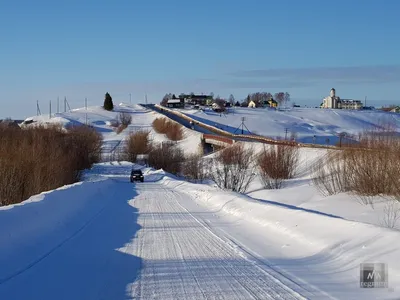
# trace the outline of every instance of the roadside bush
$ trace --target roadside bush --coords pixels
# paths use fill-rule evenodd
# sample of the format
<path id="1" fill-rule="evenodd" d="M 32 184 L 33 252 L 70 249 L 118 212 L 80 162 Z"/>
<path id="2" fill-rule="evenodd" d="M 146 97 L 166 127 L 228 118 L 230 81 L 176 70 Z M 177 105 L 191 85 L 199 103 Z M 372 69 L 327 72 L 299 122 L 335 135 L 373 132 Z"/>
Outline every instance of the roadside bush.
<path id="1" fill-rule="evenodd" d="M 85 126 L 73 128 L 67 132 L 59 126 L 36 127 L 23 129 L 5 128 L 0 126 L 0 205 L 6 205 L 20 202 L 36 194 L 78 181 L 82 170 L 89 167 L 100 159 L 101 136 L 91 128 Z"/>
<path id="2" fill-rule="evenodd" d="M 163 142 L 163 143 L 152 145 L 149 154 L 149 160 L 148 162 L 150 166 L 156 169 L 162 169 L 167 172 L 177 175 L 181 172 L 181 166 L 185 159 L 183 152 L 175 143 L 169 142 L 170 143 Z"/>
<path id="3" fill-rule="evenodd" d="M 315 170 L 316 175 L 314 179 L 314 182 L 323 194 L 331 195 L 342 192 L 353 192 L 365 204 L 372 204 L 372 197 L 378 196 L 400 199 L 400 140 L 397 134 L 390 131 L 380 130 L 375 131 L 365 132 L 360 136 L 358 146 L 348 147 L 330 154 L 326 159 L 322 160 L 319 166 Z"/>
<path id="4" fill-rule="evenodd" d="M 251 148 L 246 148 L 243 143 L 236 143 L 231 146 L 219 151 L 212 160 L 212 172 L 210 172 L 211 179 L 221 188 L 243 193 L 247 190 L 255 175 L 254 150 Z"/>
<path id="5" fill-rule="evenodd" d="M 264 149 L 258 157 L 258 165 L 260 173 L 261 178 L 264 184 L 265 188 L 272 189 L 278 189 L 282 187 L 284 180 L 293 178 L 295 174 L 298 165 L 299 157 L 299 151 L 298 147 L 289 145 L 273 145 L 268 148 L 264 148 Z"/>
<path id="6" fill-rule="evenodd" d="M 185 161 L 182 165 L 182 175 L 187 179 L 191 181 L 198 182 L 202 182 L 207 176 L 207 170 L 203 158 L 201 154 L 192 154 L 187 157 Z"/>
<path id="7" fill-rule="evenodd" d="M 177 141 L 182 140 L 184 135 L 183 132 L 183 128 L 180 124 L 165 118 L 157 118 L 153 121 L 152 125 L 154 129 L 157 133 L 164 134 L 171 140 L 173 141 Z"/>
<path id="8" fill-rule="evenodd" d="M 137 155 L 142 154 L 149 154 L 151 150 L 151 144 L 149 134 L 151 133 L 148 131 L 142 130 L 130 134 L 127 140 L 127 142 L 126 146 L 124 150 L 124 154 L 127 160 L 134 163 L 137 161 Z"/>
<path id="9" fill-rule="evenodd" d="M 122 125 L 126 125 L 127 126 L 131 124 L 132 120 L 132 118 L 131 114 L 130 114 L 126 112 L 121 112 L 119 115 L 119 120 Z"/>

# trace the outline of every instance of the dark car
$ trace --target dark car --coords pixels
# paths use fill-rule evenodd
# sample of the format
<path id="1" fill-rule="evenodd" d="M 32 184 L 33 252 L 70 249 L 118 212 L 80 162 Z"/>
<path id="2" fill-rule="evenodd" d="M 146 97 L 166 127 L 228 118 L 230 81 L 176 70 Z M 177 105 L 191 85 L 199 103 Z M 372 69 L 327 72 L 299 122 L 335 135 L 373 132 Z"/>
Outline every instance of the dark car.
<path id="1" fill-rule="evenodd" d="M 138 180 L 142 182 L 144 181 L 144 176 L 141 170 L 139 169 L 137 170 L 132 170 L 131 173 L 130 178 L 130 182 L 138 181 Z"/>

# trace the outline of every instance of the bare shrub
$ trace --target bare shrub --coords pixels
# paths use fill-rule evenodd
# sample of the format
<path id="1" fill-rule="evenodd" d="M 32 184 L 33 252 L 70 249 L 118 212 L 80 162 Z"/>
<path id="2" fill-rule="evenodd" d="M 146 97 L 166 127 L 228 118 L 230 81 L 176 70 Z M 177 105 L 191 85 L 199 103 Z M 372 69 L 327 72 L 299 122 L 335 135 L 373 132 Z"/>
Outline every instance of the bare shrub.
<path id="1" fill-rule="evenodd" d="M 350 191 L 349 182 L 347 176 L 350 174 L 346 172 L 346 163 L 344 159 L 343 152 L 339 151 L 330 151 L 326 156 L 319 159 L 312 169 L 313 169 L 314 176 L 312 180 L 314 184 L 319 190 L 323 195 L 327 196 Z"/>
<path id="2" fill-rule="evenodd" d="M 237 192 L 245 193 L 255 176 L 254 150 L 251 148 L 246 148 L 243 143 L 235 143 L 235 144 L 222 150 L 216 154 L 212 161 L 213 171 L 209 174 L 213 180 L 220 188 L 227 189 Z"/>
<path id="3" fill-rule="evenodd" d="M 151 150 L 150 133 L 150 132 L 145 130 L 141 130 L 130 134 L 127 140 L 127 143 L 124 152 L 125 155 L 127 160 L 134 163 L 137 161 L 137 155 L 142 154 L 149 154 Z"/>
<path id="4" fill-rule="evenodd" d="M 88 127 L 74 128 L 67 132 L 59 126 L 37 126 L 33 128 L 26 128 L 22 130 L 13 128 L 0 128 L 0 205 L 6 205 L 20 202 L 38 193 L 75 182 L 79 179 L 81 171 L 100 159 L 101 135 Z"/>
<path id="5" fill-rule="evenodd" d="M 282 187 L 284 180 L 293 178 L 295 174 L 298 165 L 299 155 L 299 151 L 298 147 L 289 145 L 274 145 L 264 149 L 258 157 L 258 164 L 260 172 L 260 175 L 263 181 L 265 187 L 269 189 L 278 189 Z"/>
<path id="6" fill-rule="evenodd" d="M 182 175 L 187 179 L 196 182 L 202 182 L 207 177 L 206 166 L 204 162 L 203 158 L 201 154 L 192 154 L 187 157 L 185 161 L 182 165 Z"/>
<path id="7" fill-rule="evenodd" d="M 130 114 L 126 112 L 121 112 L 119 115 L 119 120 L 121 124 L 126 126 L 126 127 L 131 124 L 132 120 L 132 118 L 131 114 Z"/>
<path id="8" fill-rule="evenodd" d="M 379 197 L 400 199 L 400 140 L 396 133 L 389 129 L 382 127 L 380 129 L 361 133 L 359 139 L 359 143 L 355 146 L 345 148 L 321 163 L 321 164 L 316 170 L 316 176 L 314 179 L 314 183 L 327 194 L 332 194 L 351 191 L 364 204 L 369 204 L 373 205 L 374 197 L 379 196 Z"/>
<path id="9" fill-rule="evenodd" d="M 101 134 L 96 131 L 95 129 L 88 126 L 77 126 L 69 129 L 67 140 L 70 145 L 70 149 L 75 153 L 76 157 L 75 161 L 77 164 L 76 168 L 79 170 L 82 170 L 90 167 L 92 164 L 97 163 L 101 160 L 101 149 L 103 140 Z"/>
<path id="10" fill-rule="evenodd" d="M 383 218 L 382 216 L 381 222 L 382 226 L 389 228 L 397 228 L 397 224 L 400 218 L 400 199 L 398 198 L 396 199 L 387 199 L 385 203 L 385 205 L 383 209 Z"/>
<path id="11" fill-rule="evenodd" d="M 180 124 L 165 118 L 157 118 L 153 121 L 152 125 L 154 129 L 157 133 L 165 134 L 169 139 L 173 141 L 177 141 L 182 140 L 184 135 L 183 132 L 183 128 Z"/>
<path id="12" fill-rule="evenodd" d="M 169 142 L 170 143 L 163 142 L 163 143 L 152 145 L 151 149 L 149 153 L 149 160 L 148 162 L 150 166 L 156 169 L 162 169 L 165 171 L 176 175 L 180 173 L 181 169 L 181 165 L 185 158 L 182 150 L 175 143 Z"/>

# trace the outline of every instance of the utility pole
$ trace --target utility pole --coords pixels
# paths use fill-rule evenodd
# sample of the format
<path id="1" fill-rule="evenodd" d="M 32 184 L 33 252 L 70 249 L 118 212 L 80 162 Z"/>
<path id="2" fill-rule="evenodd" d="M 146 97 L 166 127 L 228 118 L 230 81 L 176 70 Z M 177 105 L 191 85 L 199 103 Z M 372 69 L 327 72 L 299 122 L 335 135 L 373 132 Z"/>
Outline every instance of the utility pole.
<path id="1" fill-rule="evenodd" d="M 285 140 L 287 140 L 288 128 L 285 128 Z"/>
<path id="2" fill-rule="evenodd" d="M 67 102 L 66 97 L 64 97 L 64 114 L 66 112 L 66 108 Z"/>
<path id="3" fill-rule="evenodd" d="M 41 113 L 39 104 L 39 100 L 37 100 L 37 116 L 41 115 Z"/>
<path id="4" fill-rule="evenodd" d="M 87 98 L 85 98 L 85 108 L 87 111 Z"/>
<path id="5" fill-rule="evenodd" d="M 50 99 L 49 106 L 49 117 L 51 120 L 51 101 Z"/>
<path id="6" fill-rule="evenodd" d="M 234 135 L 238 129 L 241 128 L 241 133 L 244 134 L 244 129 L 245 127 L 250 134 L 251 134 L 250 130 L 248 129 L 244 122 L 245 122 L 245 117 L 242 117 L 241 120 L 241 125 L 235 130 Z"/>
<path id="7" fill-rule="evenodd" d="M 130 100 L 130 104 L 132 104 L 131 97 L 131 93 L 129 93 Z"/>
<path id="8" fill-rule="evenodd" d="M 147 93 L 145 93 L 145 104 L 147 105 L 148 104 L 147 97 Z"/>
<path id="9" fill-rule="evenodd" d="M 57 113 L 59 113 L 59 97 L 57 97 Z"/>
<path id="10" fill-rule="evenodd" d="M 363 102 L 365 102 L 364 106 L 366 107 L 367 100 L 367 96 L 365 96 L 365 101 Z"/>

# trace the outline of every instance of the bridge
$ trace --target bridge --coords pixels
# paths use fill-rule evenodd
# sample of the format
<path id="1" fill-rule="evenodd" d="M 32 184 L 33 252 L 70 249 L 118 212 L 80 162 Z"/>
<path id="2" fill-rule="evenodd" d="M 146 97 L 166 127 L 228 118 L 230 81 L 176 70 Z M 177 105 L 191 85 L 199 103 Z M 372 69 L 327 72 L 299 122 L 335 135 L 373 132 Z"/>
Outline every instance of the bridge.
<path id="1" fill-rule="evenodd" d="M 203 141 L 207 144 L 215 145 L 218 146 L 222 146 L 224 147 L 232 145 L 232 144 L 236 141 L 231 138 L 220 136 L 213 134 L 203 134 L 202 137 Z"/>

